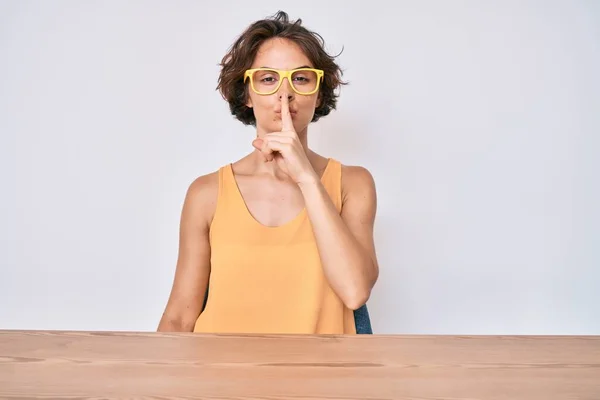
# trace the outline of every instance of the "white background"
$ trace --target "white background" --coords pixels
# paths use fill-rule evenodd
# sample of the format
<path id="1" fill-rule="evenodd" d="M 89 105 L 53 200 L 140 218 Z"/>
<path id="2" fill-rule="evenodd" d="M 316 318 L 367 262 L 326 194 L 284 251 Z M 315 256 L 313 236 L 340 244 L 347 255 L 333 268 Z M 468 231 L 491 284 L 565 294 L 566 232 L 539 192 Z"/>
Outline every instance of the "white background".
<path id="1" fill-rule="evenodd" d="M 309 128 L 310 144 L 321 154 L 368 167 L 376 179 L 379 201 L 375 238 L 382 272 L 369 303 L 375 333 L 496 334 L 600 334 L 600 192 L 598 187 L 600 118 L 600 1 L 368 1 L 273 1 L 247 2 L 153 1 L 2 1 L 0 5 L 0 173 L 2 184 L 0 238 L 0 329 L 155 330 L 171 288 L 177 252 L 179 212 L 190 181 L 250 152 L 253 130 L 234 120 L 215 88 L 221 57 L 248 24 L 282 9 L 325 37 L 328 51 L 336 54 L 350 84 L 342 89 L 338 110 Z"/>

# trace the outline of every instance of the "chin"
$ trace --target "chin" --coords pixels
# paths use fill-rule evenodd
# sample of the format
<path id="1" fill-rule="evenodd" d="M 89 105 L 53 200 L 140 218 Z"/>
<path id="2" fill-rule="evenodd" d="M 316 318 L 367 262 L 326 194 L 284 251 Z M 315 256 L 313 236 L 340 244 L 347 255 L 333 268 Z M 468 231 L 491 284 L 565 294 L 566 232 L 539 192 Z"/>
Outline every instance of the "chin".
<path id="1" fill-rule="evenodd" d="M 282 128 L 281 122 L 276 120 L 272 120 L 274 121 L 270 121 L 267 123 L 260 123 L 260 125 L 257 121 L 257 128 L 260 130 L 264 131 L 265 133 L 269 133 L 280 132 Z"/>

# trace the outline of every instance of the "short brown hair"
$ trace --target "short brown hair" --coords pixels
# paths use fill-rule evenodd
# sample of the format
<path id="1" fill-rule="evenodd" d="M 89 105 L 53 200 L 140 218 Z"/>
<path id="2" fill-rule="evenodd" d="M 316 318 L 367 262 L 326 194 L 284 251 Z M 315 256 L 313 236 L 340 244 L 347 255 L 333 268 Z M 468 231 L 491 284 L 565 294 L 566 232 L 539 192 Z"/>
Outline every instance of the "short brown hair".
<path id="1" fill-rule="evenodd" d="M 252 64 L 259 48 L 262 43 L 269 39 L 280 38 L 291 40 L 299 46 L 313 64 L 313 67 L 324 70 L 324 80 L 319 90 L 320 104 L 315 110 L 312 122 L 316 121 L 336 108 L 338 94 L 336 90 L 347 82 L 342 81 L 342 71 L 335 61 L 336 56 L 329 55 L 325 50 L 325 42 L 319 34 L 304 27 L 301 19 L 291 22 L 286 12 L 280 11 L 271 17 L 252 23 L 238 38 L 230 48 L 220 63 L 221 71 L 219 76 L 217 89 L 229 104 L 232 115 L 246 125 L 257 125 L 253 110 L 246 106 L 248 93 L 247 85 L 243 81 L 244 73 Z"/>

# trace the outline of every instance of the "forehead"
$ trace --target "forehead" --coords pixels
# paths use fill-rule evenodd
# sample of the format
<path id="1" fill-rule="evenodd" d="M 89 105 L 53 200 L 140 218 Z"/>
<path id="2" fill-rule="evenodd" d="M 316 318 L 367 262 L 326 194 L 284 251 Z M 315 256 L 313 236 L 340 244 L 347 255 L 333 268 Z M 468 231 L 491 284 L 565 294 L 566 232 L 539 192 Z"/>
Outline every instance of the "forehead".
<path id="1" fill-rule="evenodd" d="M 267 67 L 279 69 L 294 69 L 305 65 L 309 66 L 313 66 L 309 59 L 299 46 L 294 42 L 286 39 L 278 38 L 273 38 L 262 43 L 258 50 L 252 66 L 252 68 L 263 67 Z"/>

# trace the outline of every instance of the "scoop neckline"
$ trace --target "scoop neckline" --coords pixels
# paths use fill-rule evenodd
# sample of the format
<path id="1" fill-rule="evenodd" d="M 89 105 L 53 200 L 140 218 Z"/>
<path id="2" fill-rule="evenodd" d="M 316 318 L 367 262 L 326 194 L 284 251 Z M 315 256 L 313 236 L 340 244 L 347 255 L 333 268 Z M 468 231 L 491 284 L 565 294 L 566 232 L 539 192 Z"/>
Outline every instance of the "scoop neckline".
<path id="1" fill-rule="evenodd" d="M 280 225 L 272 226 L 266 225 L 257 220 L 252 214 L 249 209 L 239 187 L 233 171 L 233 163 L 229 163 L 228 168 L 230 176 L 235 187 L 236 194 L 243 205 L 245 211 L 244 214 L 256 225 L 263 229 L 270 230 L 280 230 L 295 225 L 299 221 L 303 220 L 307 212 L 306 205 L 290 220 Z M 333 162 L 333 158 L 329 157 L 325 168 L 319 182 L 324 183 L 324 179 L 328 173 Z"/>

